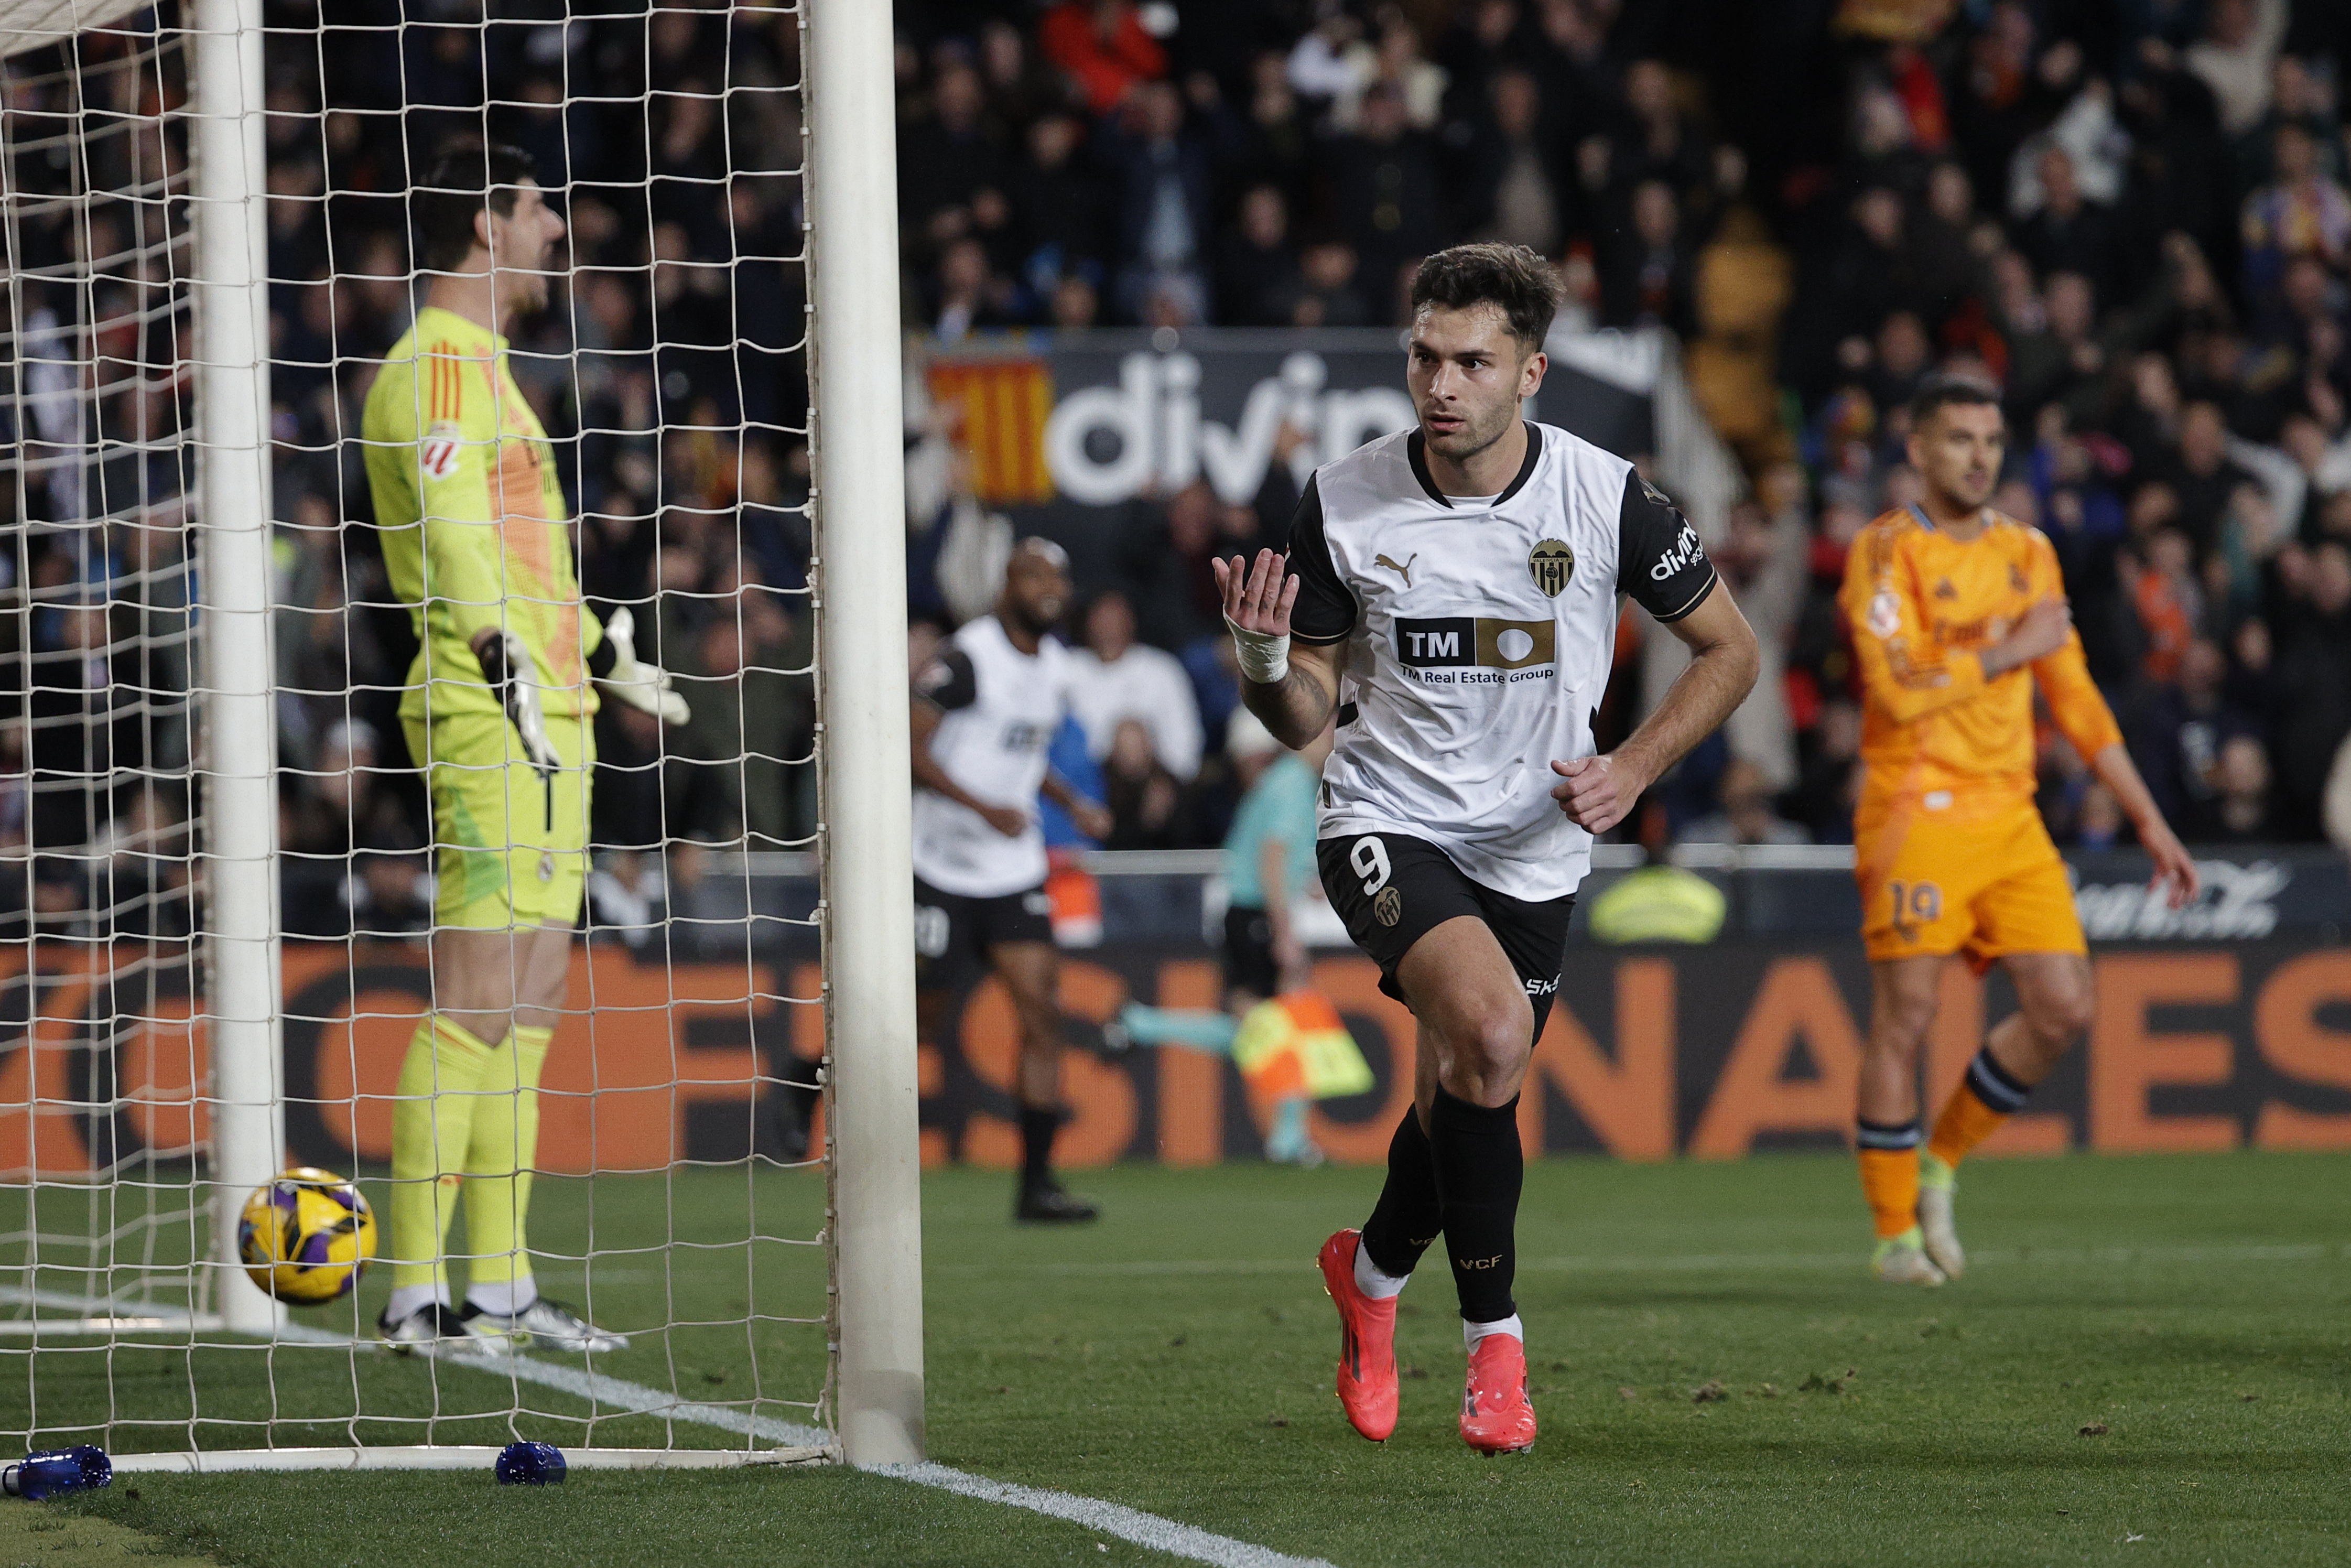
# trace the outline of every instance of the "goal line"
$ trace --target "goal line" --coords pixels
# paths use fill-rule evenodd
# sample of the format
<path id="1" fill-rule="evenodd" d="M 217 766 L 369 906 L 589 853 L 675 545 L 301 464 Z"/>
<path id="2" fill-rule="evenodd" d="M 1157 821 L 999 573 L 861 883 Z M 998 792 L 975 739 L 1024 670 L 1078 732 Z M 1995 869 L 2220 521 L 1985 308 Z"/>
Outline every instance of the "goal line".
<path id="1" fill-rule="evenodd" d="M 438 1364 L 547 1387 L 612 1411 L 702 1426 L 778 1445 L 772 1448 L 689 1449 L 607 1448 L 586 1444 L 565 1447 L 566 1458 L 577 1468 L 663 1469 L 656 1460 L 666 1454 L 687 1469 L 748 1463 L 810 1463 L 840 1459 L 839 1446 L 824 1429 L 724 1406 L 685 1400 L 630 1380 L 486 1346 L 482 1350 L 443 1353 L 431 1358 Z M 463 1445 L 383 1445 L 345 1448 L 310 1447 L 110 1455 L 117 1470 L 191 1471 L 342 1469 L 475 1469 L 495 1458 L 498 1449 Z M 36 1320 L 9 1326 L 56 1337 L 115 1336 L 143 1331 L 193 1334 L 221 1330 L 217 1316 L 160 1309 L 135 1318 L 87 1315 Z M 343 1348 L 372 1355 L 393 1354 L 382 1343 L 288 1322 L 253 1339 Z M 107 1302 L 69 1293 L 0 1287 L 0 1304 L 30 1306 L 67 1313 L 91 1314 Z"/>

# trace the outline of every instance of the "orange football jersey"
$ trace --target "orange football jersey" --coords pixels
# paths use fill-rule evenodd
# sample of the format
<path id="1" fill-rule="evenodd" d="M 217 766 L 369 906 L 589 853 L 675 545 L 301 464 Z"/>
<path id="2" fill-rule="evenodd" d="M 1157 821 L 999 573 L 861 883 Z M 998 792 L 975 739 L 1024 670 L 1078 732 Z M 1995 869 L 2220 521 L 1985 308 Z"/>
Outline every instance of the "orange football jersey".
<path id="1" fill-rule="evenodd" d="M 1849 620 L 1865 692 L 1862 756 L 1867 772 L 1860 814 L 1864 821 L 1901 801 L 1971 815 L 2031 800 L 2036 781 L 2032 690 L 2037 681 L 2058 727 L 2086 759 L 2122 737 L 2110 710 L 2090 676 L 2078 632 L 2048 656 L 1986 681 L 1977 653 L 2000 642 L 2033 601 L 2064 592 L 2053 548 L 2039 530 L 1987 509 L 1988 527 L 1970 542 L 1954 540 L 1913 507 L 1886 513 L 1864 529 L 1850 552 L 1840 601 Z"/>

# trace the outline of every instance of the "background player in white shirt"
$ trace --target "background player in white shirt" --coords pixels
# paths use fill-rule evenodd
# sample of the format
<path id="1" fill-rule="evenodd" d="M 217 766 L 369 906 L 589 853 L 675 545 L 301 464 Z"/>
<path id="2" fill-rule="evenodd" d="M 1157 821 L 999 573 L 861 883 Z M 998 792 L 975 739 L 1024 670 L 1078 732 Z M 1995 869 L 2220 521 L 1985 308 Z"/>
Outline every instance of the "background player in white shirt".
<path id="1" fill-rule="evenodd" d="M 1594 835 L 1616 825 L 1646 789 L 1738 706 L 1756 678 L 1756 642 L 1684 518 L 1623 459 L 1519 414 L 1548 366 L 1541 347 L 1560 297 L 1555 272 L 1524 247 L 1471 244 L 1428 256 L 1415 277 L 1406 377 L 1419 424 L 1318 469 L 1293 522 L 1290 556 L 1215 563 L 1244 674 L 1243 700 L 1287 746 L 1303 746 L 1336 714 L 1339 741 L 1324 774 L 1318 858 L 1332 904 L 1417 1020 L 1416 1103 L 1395 1133 L 1384 1191 L 1365 1228 L 1332 1236 L 1320 1260 L 1343 1327 L 1337 1391 L 1357 1430 L 1384 1440 L 1395 1424 L 1395 1299 L 1426 1245 L 1446 1236 L 1470 1351 L 1461 1434 L 1480 1453 L 1523 1451 L 1537 1433 L 1526 1392 L 1523 1333 L 1511 1293 L 1516 1207 L 1524 1172 L 1515 1108 L 1534 1041 L 1557 988 L 1568 915 Z M 1656 709 L 1615 752 L 1596 757 L 1589 726 L 1607 682 L 1621 591 L 1630 592 L 1691 648 L 1693 660 Z"/>
<path id="2" fill-rule="evenodd" d="M 1030 537 L 1015 547 L 995 611 L 964 624 L 915 679 L 912 722 L 916 939 L 927 1034 L 933 1038 L 959 962 L 992 967 L 1010 994 L 1021 1027 L 1017 1089 L 1023 1151 L 1015 1218 L 1031 1223 L 1092 1220 L 1096 1208 L 1064 1191 L 1050 1172 L 1050 1147 L 1061 1117 L 1061 1053 L 1067 1024 L 1057 1004 L 1058 961 L 1045 883 L 1048 867 L 1036 807 L 1040 792 L 1068 810 L 1080 831 L 1100 840 L 1111 831 L 1109 812 L 1075 793 L 1047 768 L 1047 747 L 1070 708 L 1070 652 L 1050 636 L 1071 595 L 1065 553 L 1050 541 Z"/>

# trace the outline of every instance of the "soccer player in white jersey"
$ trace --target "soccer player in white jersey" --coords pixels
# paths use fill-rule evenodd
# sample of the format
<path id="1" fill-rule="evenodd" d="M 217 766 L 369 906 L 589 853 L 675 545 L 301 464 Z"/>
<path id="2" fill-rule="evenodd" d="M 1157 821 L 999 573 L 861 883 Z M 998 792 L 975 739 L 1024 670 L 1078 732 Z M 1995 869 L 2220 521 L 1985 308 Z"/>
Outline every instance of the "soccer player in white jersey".
<path id="1" fill-rule="evenodd" d="M 1526 248 L 1479 243 L 1431 255 L 1415 274 L 1405 375 L 1418 423 L 1317 469 L 1294 518 L 1287 564 L 1269 551 L 1215 566 L 1250 707 L 1287 746 L 1304 746 L 1336 713 L 1338 739 L 1322 781 L 1317 860 L 1330 901 L 1417 1022 L 1416 1101 L 1393 1136 L 1384 1186 L 1365 1226 L 1333 1234 L 1318 1259 L 1343 1330 L 1337 1391 L 1355 1429 L 1383 1441 L 1396 1423 L 1395 1301 L 1425 1249 L 1444 1236 L 1469 1350 L 1460 1433 L 1481 1454 L 1525 1451 L 1537 1433 L 1525 1386 L 1524 1333 L 1513 1299 L 1515 1215 L 1524 1173 L 1516 1108 L 1533 1045 L 1558 987 L 1567 921 L 1596 835 L 1618 824 L 1646 789 L 1737 707 L 1757 675 L 1756 641 L 1683 517 L 1624 459 L 1519 413 L 1548 367 L 1541 347 L 1560 296 L 1550 264 Z M 1590 724 L 1610 675 L 1620 591 L 1631 594 L 1688 645 L 1695 657 L 1656 711 L 1613 753 L 1596 756 Z"/>
<path id="2" fill-rule="evenodd" d="M 1071 591 L 1065 552 L 1047 539 L 1030 537 L 1015 547 L 995 611 L 965 624 L 916 678 L 913 712 L 914 840 L 916 944 L 926 1013 L 946 997 L 943 984 L 959 960 L 985 963 L 1011 993 L 1020 1029 L 1017 1087 L 1023 1159 L 1014 1216 L 1022 1223 L 1092 1221 L 1096 1208 L 1062 1189 L 1051 1172 L 1050 1149 L 1061 1118 L 1061 1051 L 1068 1027 L 1057 1002 L 1058 965 L 1045 883 L 1048 866 L 1036 806 L 1040 792 L 1070 812 L 1080 831 L 1098 840 L 1110 832 L 1109 812 L 1079 796 L 1048 768 L 1047 748 L 1070 708 L 1071 662 L 1068 651 L 1047 634 L 1062 615 Z"/>

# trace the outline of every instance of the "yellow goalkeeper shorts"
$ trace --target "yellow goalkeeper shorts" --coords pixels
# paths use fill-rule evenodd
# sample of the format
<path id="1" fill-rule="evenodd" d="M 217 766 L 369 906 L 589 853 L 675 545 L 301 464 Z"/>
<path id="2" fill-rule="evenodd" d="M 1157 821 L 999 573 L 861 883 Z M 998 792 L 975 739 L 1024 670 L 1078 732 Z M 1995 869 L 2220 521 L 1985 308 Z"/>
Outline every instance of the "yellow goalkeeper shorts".
<path id="1" fill-rule="evenodd" d="M 424 766 L 433 814 L 436 874 L 435 924 L 443 928 L 498 929 L 577 923 L 588 867 L 588 826 L 594 741 L 591 725 L 576 716 L 548 715 L 546 730 L 562 766 L 546 780 L 525 760 L 519 737 L 503 714 L 461 713 L 433 719 L 403 717 L 412 757 Z"/>

